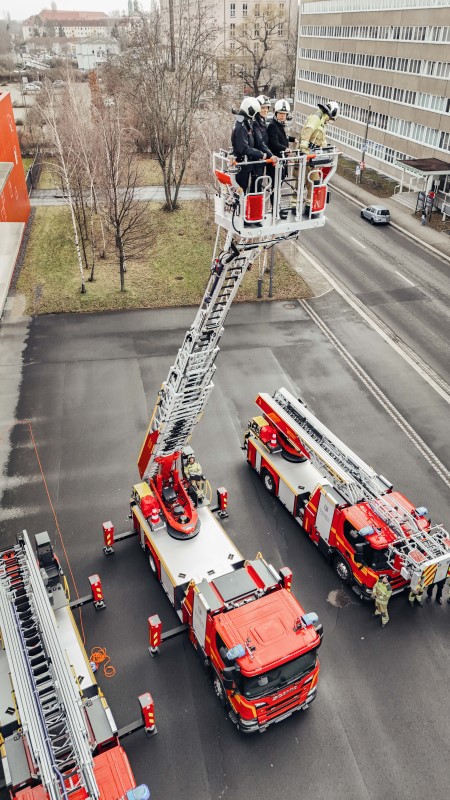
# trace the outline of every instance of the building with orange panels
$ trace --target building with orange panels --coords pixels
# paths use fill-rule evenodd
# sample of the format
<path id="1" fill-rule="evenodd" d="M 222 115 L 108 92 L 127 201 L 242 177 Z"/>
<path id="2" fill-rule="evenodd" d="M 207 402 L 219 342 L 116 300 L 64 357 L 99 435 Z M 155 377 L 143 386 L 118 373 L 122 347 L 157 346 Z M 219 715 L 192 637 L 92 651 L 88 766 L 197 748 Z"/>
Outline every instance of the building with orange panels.
<path id="1" fill-rule="evenodd" d="M 17 133 L 10 96 L 9 92 L 0 92 L 0 317 L 3 310 L 24 230 L 30 214 L 30 206 Z"/>

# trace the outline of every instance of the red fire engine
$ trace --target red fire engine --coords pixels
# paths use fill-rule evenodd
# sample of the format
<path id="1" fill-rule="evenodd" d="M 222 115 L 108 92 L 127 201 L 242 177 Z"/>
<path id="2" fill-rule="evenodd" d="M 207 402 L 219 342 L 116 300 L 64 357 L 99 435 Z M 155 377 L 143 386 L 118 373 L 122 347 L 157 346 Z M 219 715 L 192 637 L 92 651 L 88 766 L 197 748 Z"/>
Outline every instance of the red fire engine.
<path id="1" fill-rule="evenodd" d="M 75 624 L 68 601 L 66 581 L 52 550 L 48 533 L 41 533 L 36 536 L 37 561 L 25 530 L 18 538 L 17 545 L 0 552 L 0 779 L 14 800 L 85 800 L 148 800 L 150 793 L 146 786 L 137 787 L 125 752 L 119 743 L 116 725 L 105 699 L 98 686 Z M 96 584 L 93 590 L 95 604 L 103 603 Z"/>
<path id="2" fill-rule="evenodd" d="M 137 464 L 142 481 L 133 487 L 131 505 L 133 525 L 149 563 L 209 669 L 217 695 L 227 708 L 231 719 L 243 732 L 261 731 L 299 710 L 307 708 L 315 698 L 319 667 L 317 652 L 323 632 L 316 614 L 306 614 L 290 591 L 292 575 L 288 569 L 277 570 L 258 555 L 254 561 L 245 561 L 230 540 L 210 508 L 212 492 L 188 443 L 213 388 L 212 380 L 225 318 L 245 273 L 256 258 L 263 259 L 274 243 L 298 236 L 300 230 L 323 225 L 328 182 L 336 168 L 337 152 L 332 148 L 314 155 L 318 179 L 314 186 L 314 213 L 302 216 L 307 157 L 297 152 L 276 163 L 274 182 L 263 176 L 254 193 L 244 195 L 235 180 L 238 168 L 226 152 L 215 155 L 215 173 L 217 178 L 216 217 L 218 232 L 210 276 L 201 305 L 159 395 Z M 149 619 L 151 653 L 157 653 L 161 626 Z M 109 524 L 104 524 L 105 553 L 111 553 L 115 534 Z M 218 489 L 218 515 L 226 517 L 227 494 L 225 489 Z M 224 249 L 216 252 L 221 240 Z"/>
<path id="3" fill-rule="evenodd" d="M 267 490 L 278 497 L 333 566 L 340 579 L 363 598 L 370 598 L 379 575 L 388 574 L 394 592 L 399 592 L 410 584 L 413 589 L 433 584 L 448 575 L 450 564 L 450 534 L 440 525 L 430 525 L 427 508 L 414 506 L 405 496 L 393 489 L 392 485 L 357 456 L 313 415 L 302 402 L 283 388 L 271 395 L 260 393 L 255 401 L 263 413 L 250 420 L 244 443 L 248 462 L 260 475 Z"/>

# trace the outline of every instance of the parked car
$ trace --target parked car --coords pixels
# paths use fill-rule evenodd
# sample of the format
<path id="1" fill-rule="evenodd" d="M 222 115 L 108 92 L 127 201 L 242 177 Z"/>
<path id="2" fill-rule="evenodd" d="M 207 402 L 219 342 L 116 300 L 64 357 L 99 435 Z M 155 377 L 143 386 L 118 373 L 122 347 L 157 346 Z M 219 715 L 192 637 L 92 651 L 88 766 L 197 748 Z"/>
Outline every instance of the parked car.
<path id="1" fill-rule="evenodd" d="M 24 86 L 24 90 L 25 94 L 38 93 L 42 90 L 42 88 L 39 84 L 35 83 L 28 83 Z"/>
<path id="2" fill-rule="evenodd" d="M 53 83 L 53 87 L 56 88 L 63 88 L 66 84 L 67 83 L 63 80 L 55 80 Z"/>
<path id="3" fill-rule="evenodd" d="M 388 224 L 390 221 L 390 214 L 389 209 L 383 206 L 379 205 L 371 205 L 361 210 L 361 217 L 369 220 L 371 224 Z"/>

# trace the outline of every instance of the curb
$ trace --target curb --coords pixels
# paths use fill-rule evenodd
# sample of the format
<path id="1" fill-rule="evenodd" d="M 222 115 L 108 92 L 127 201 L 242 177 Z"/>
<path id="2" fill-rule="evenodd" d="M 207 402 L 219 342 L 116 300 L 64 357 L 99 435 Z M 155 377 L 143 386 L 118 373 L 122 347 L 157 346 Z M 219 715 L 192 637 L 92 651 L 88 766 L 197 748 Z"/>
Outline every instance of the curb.
<path id="1" fill-rule="evenodd" d="M 394 228 L 404 235 L 435 255 L 439 257 L 447 263 L 450 264 L 450 257 L 437 248 L 419 238 L 409 231 L 397 223 L 391 221 L 390 226 Z M 364 207 L 364 204 L 349 194 L 344 190 L 332 183 L 330 183 L 333 190 L 358 206 Z"/>

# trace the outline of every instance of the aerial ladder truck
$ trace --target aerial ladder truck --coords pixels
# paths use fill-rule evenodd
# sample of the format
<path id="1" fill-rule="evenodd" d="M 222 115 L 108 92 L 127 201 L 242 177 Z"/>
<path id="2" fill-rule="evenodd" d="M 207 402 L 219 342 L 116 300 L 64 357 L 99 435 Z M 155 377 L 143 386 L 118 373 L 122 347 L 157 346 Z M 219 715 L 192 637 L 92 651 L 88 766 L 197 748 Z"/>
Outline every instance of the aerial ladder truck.
<path id="1" fill-rule="evenodd" d="M 259 555 L 252 561 L 245 560 L 230 540 L 211 509 L 212 492 L 188 443 L 212 390 L 215 365 L 226 316 L 248 268 L 275 244 L 298 236 L 301 230 L 323 226 L 328 183 L 337 166 L 337 150 L 328 148 L 309 157 L 296 152 L 276 162 L 273 179 L 260 177 L 253 193 L 244 193 L 235 180 L 239 167 L 225 150 L 213 156 L 216 180 L 215 215 L 218 230 L 208 283 L 196 316 L 160 391 L 137 463 L 141 481 L 132 488 L 131 505 L 132 528 L 148 558 L 150 568 L 164 588 L 199 655 L 209 669 L 216 693 L 227 709 L 232 722 L 245 733 L 261 731 L 301 709 L 305 710 L 315 698 L 319 667 L 317 652 L 323 634 L 316 614 L 306 614 L 291 592 L 292 573 L 286 568 L 277 570 Z M 316 167 L 313 199 L 308 217 L 302 215 L 307 165 Z M 105 554 L 113 553 L 114 529 L 112 523 L 104 523 Z M 218 516 L 227 517 L 227 492 L 222 488 L 217 490 Z M 152 628 L 149 620 L 154 653 L 158 650 L 158 623 Z"/>
<path id="2" fill-rule="evenodd" d="M 0 786 L 7 789 L 11 798 L 19 800 L 145 800 L 151 795 L 146 786 L 137 787 L 126 755 L 119 742 L 116 726 L 110 710 L 96 682 L 92 668 L 80 639 L 70 608 L 66 581 L 51 546 L 47 532 L 36 535 L 37 558 L 25 531 L 17 537 L 17 544 L 0 552 Z"/>
<path id="3" fill-rule="evenodd" d="M 320 421 L 314 415 L 301 400 L 296 398 L 284 387 L 272 395 L 261 392 L 255 400 L 262 413 L 250 419 L 244 439 L 244 447 L 249 465 L 260 475 L 267 490 L 281 501 L 333 566 L 340 579 L 364 599 L 370 598 L 375 584 L 380 576 L 388 575 L 394 592 L 399 592 L 409 585 L 413 591 L 429 586 L 446 577 L 450 567 L 450 535 L 441 524 L 431 524 L 426 507 L 416 507 L 385 478 L 362 460 Z"/>

